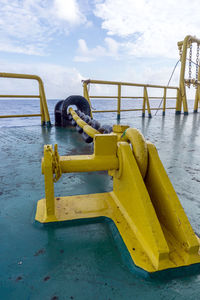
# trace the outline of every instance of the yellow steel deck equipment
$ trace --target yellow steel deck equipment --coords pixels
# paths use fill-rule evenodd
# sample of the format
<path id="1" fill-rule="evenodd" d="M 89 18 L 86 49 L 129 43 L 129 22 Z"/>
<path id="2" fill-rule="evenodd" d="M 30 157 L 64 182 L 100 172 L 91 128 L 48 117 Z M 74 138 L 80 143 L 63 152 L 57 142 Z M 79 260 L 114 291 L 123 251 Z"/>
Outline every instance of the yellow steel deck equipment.
<path id="1" fill-rule="evenodd" d="M 141 133 L 136 129 L 120 125 L 114 125 L 112 134 L 101 134 L 82 121 L 71 107 L 70 112 L 73 118 L 84 131 L 94 139 L 94 153 L 89 155 L 59 156 L 56 144 L 54 150 L 52 145 L 44 145 L 44 157 L 42 161 L 42 170 L 45 182 L 45 199 L 38 200 L 36 215 L 36 220 L 42 223 L 54 222 L 88 218 L 107 217 L 113 220 L 126 246 L 135 265 L 150 273 L 162 270 L 200 263 L 199 246 L 199 239 L 195 234 L 184 211 L 159 157 L 157 150 L 153 144 L 145 140 Z M 113 177 L 113 188 L 112 192 L 62 197 L 54 197 L 54 183 L 60 178 L 63 173 L 101 171 L 105 170 Z"/>

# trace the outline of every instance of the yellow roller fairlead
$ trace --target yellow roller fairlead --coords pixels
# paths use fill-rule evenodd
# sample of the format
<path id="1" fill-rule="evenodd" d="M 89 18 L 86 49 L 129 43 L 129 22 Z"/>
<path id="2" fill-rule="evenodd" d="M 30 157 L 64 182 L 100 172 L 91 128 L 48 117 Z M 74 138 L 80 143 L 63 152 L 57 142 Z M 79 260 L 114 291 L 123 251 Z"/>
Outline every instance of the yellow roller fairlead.
<path id="1" fill-rule="evenodd" d="M 199 239 L 195 234 L 183 209 L 175 191 L 160 160 L 158 153 L 154 145 L 146 141 L 138 130 L 117 125 L 113 125 L 113 133 L 107 135 L 98 133 L 93 135 L 94 141 L 94 153 L 90 155 L 58 156 L 57 145 L 54 152 L 52 145 L 45 145 L 44 150 L 44 157 L 42 161 L 42 170 L 45 181 L 45 198 L 38 201 L 35 220 L 44 223 L 88 218 L 107 217 L 113 220 L 126 246 L 135 265 L 150 273 L 171 268 L 176 268 L 193 264 L 200 263 L 199 246 Z M 57 198 L 54 194 L 54 184 L 63 173 L 100 171 L 105 169 L 113 179 L 113 191 L 106 193 L 61 197 Z M 94 133 L 87 128 L 88 133 Z"/>

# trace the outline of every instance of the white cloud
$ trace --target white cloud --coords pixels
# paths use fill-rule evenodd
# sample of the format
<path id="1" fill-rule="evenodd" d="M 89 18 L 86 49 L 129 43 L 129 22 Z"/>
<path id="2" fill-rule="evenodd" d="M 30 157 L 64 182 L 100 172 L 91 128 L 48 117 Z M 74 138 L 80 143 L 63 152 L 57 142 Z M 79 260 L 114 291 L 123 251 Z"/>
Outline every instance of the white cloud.
<path id="1" fill-rule="evenodd" d="M 108 37 L 104 39 L 105 45 L 105 47 L 98 45 L 96 47 L 89 49 L 87 45 L 85 40 L 81 39 L 78 42 L 78 48 L 77 52 L 78 54 L 79 55 L 75 56 L 74 60 L 80 62 L 85 62 L 94 61 L 98 58 L 107 56 L 111 56 L 115 58 L 119 57 L 118 56 L 118 43 L 113 39 L 109 37 Z"/>
<path id="2" fill-rule="evenodd" d="M 68 21 L 71 24 L 79 24 L 85 21 L 85 17 L 83 15 L 80 11 L 78 4 L 76 0 L 55 0 L 54 6 L 56 15 L 61 19 Z"/>
<path id="3" fill-rule="evenodd" d="M 4 51 L 29 54 L 43 55 L 49 42 L 51 41 L 55 33 L 59 34 L 62 33 L 67 34 L 73 26 L 77 26 L 86 22 L 86 18 L 80 11 L 78 4 L 76 0 L 22 0 L 16 0 L 10 1 L 4 0 L 0 0 L 0 50 Z"/>
<path id="4" fill-rule="evenodd" d="M 110 55 L 115 57 L 116 58 L 118 57 L 118 53 L 119 45 L 115 40 L 109 37 L 106 37 L 105 40 L 106 43 L 108 48 L 108 51 Z"/>
<path id="5" fill-rule="evenodd" d="M 186 0 L 179 1 L 169 0 L 164 1 L 156 0 L 142 0 L 138 1 L 134 0 L 106 0 L 102 1 L 97 1 L 94 12 L 96 16 L 102 19 L 102 28 L 107 30 L 108 35 L 115 35 L 125 39 L 121 46 L 123 47 L 125 52 L 131 55 L 140 56 L 154 56 L 177 57 L 177 52 L 176 43 L 188 34 L 199 35 L 200 21 L 199 15 L 200 11 L 199 6 L 199 0 L 192 0 L 194 1 Z M 127 37 L 129 40 L 127 43 Z"/>
<path id="6" fill-rule="evenodd" d="M 74 68 L 63 67 L 59 65 L 49 64 L 12 64 L 7 61 L 0 61 L 0 68 L 2 72 L 21 73 L 28 74 L 32 74 L 39 75 L 42 79 L 44 83 L 45 90 L 47 98 L 51 98 L 60 99 L 65 98 L 72 94 L 82 94 L 82 87 L 81 80 L 84 79 L 78 70 Z M 0 94 L 37 94 L 38 90 L 37 82 L 33 80 L 12 79 L 8 79 L 0 78 L 1 83 L 0 86 Z"/>

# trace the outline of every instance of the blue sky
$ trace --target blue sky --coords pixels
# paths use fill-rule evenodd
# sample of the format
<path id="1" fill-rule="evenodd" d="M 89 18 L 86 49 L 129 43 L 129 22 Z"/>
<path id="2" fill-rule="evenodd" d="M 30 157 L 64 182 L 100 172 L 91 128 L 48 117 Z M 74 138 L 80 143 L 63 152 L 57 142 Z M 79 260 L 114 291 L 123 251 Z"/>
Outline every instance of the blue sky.
<path id="1" fill-rule="evenodd" d="M 200 36 L 200 14 L 199 1 L 191 0 L 174 1 L 170 0 L 163 1 L 158 0 L 27 0 L 0 0 L 0 66 L 1 72 L 12 72 L 36 74 L 40 75 L 44 81 L 47 98 L 63 98 L 75 93 L 82 93 L 81 79 L 86 78 L 150 83 L 167 84 L 169 77 L 178 58 L 177 41 L 181 40 L 188 34 Z M 26 91 L 33 88 L 22 81 L 20 86 L 15 82 L 10 85 L 10 81 L 5 82 L 1 87 L 1 92 L 6 92 L 11 88 Z M 172 83 L 177 85 L 178 76 L 177 72 Z"/>

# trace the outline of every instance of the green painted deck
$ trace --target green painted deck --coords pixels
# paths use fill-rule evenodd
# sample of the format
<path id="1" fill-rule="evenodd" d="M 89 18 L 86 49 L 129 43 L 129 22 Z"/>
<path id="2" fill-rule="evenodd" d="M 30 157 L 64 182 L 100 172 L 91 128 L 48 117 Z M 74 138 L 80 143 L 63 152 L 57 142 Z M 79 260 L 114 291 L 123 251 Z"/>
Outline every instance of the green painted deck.
<path id="1" fill-rule="evenodd" d="M 68 155 L 92 152 L 92 145 L 86 145 L 74 128 L 63 129 L 53 127 L 49 129 L 38 126 L 25 127 L 10 127 L 0 128 L 0 158 L 1 162 L 0 181 L 0 281 L 0 300 L 17 299 L 21 300 L 28 299 L 56 300 L 67 299 L 97 299 L 101 300 L 134 299 L 199 299 L 200 287 L 200 273 L 186 276 L 183 269 L 181 273 L 182 277 L 171 279 L 169 275 L 164 278 L 148 280 L 131 271 L 128 266 L 129 262 L 126 258 L 126 252 L 122 244 L 119 249 L 119 237 L 116 231 L 111 231 L 112 224 L 104 219 L 87 222 L 72 222 L 45 226 L 35 222 L 34 218 L 37 201 L 44 197 L 44 179 L 41 173 L 41 159 L 43 155 L 43 144 L 58 144 L 59 155 Z M 157 116 L 151 119 L 136 117 L 121 120 L 121 124 L 127 124 L 137 128 L 143 132 L 144 136 L 156 145 L 163 163 L 194 229 L 196 233 L 200 233 L 200 114 L 191 114 L 187 116 L 179 116 L 169 115 L 164 118 Z M 62 196 L 110 191 L 112 187 L 112 179 L 104 172 L 97 173 L 77 174 L 64 174 L 55 187 L 55 196 Z M 109 124 L 113 124 L 117 121 L 112 119 Z M 102 124 L 106 123 L 101 119 Z"/>

